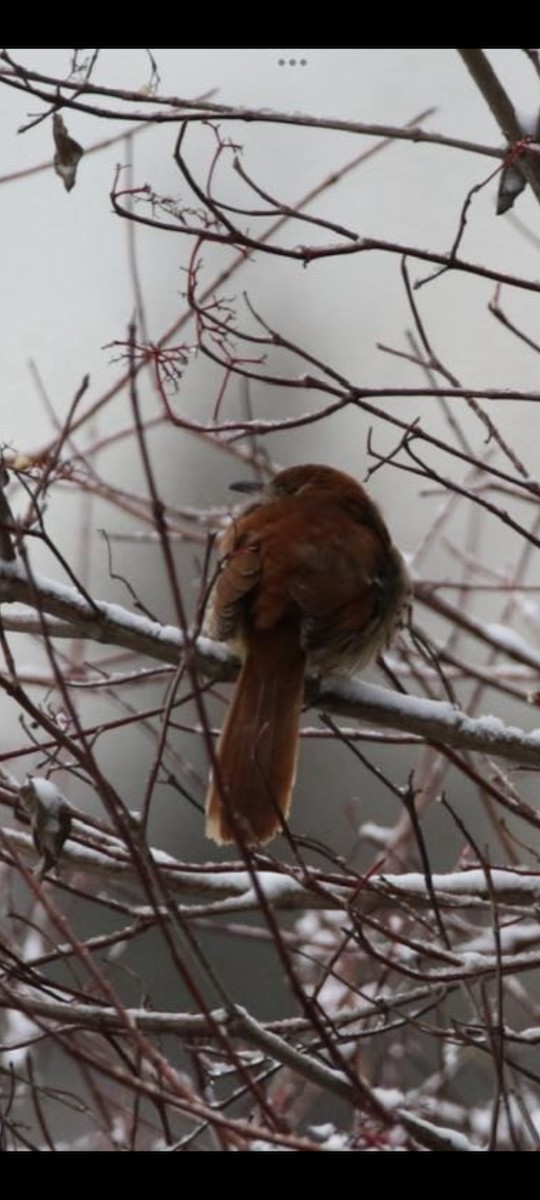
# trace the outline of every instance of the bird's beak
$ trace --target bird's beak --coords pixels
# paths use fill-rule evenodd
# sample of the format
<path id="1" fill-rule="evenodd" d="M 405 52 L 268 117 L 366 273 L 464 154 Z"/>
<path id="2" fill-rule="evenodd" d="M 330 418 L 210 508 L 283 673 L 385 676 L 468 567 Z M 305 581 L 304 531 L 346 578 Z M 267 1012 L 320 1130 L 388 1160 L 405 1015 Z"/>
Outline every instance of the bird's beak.
<path id="1" fill-rule="evenodd" d="M 229 485 L 229 489 L 245 494 L 260 493 L 264 488 L 266 484 L 262 481 L 256 481 L 254 480 L 250 481 L 246 480 L 232 483 Z"/>

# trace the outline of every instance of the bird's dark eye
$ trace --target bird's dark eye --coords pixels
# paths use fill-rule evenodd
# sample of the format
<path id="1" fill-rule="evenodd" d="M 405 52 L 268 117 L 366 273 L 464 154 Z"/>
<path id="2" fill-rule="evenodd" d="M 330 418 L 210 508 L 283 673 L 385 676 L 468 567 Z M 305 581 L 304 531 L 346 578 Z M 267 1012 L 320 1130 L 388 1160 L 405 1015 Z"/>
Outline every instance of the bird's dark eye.
<path id="1" fill-rule="evenodd" d="M 296 494 L 301 490 L 301 486 L 295 481 L 285 481 L 277 485 L 276 490 L 280 495 L 292 495 Z"/>
<path id="2" fill-rule="evenodd" d="M 301 478 L 296 474 L 296 471 L 289 473 L 282 473 L 282 476 L 275 479 L 273 484 L 273 488 L 276 495 L 294 495 L 299 494 L 304 491 L 311 485 L 311 479 L 306 479 L 304 471 Z"/>

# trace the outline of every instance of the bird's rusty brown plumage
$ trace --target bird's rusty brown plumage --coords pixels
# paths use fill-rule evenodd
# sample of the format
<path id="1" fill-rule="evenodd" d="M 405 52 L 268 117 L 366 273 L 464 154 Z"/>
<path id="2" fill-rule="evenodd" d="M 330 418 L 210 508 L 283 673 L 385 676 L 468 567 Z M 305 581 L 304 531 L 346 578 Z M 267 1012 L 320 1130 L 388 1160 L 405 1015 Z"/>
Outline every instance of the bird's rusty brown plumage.
<path id="1" fill-rule="evenodd" d="M 351 671 L 362 666 L 386 647 L 409 605 L 410 585 L 403 559 L 393 544 L 379 510 L 361 486 L 350 476 L 327 466 L 301 465 L 280 472 L 257 501 L 231 522 L 220 543 L 220 568 L 211 596 L 206 628 L 209 635 L 229 643 L 242 658 L 242 666 L 217 748 L 217 768 L 210 783 L 207 798 L 206 835 L 221 843 L 242 839 L 249 844 L 265 843 L 279 831 L 289 811 L 296 767 L 298 736 L 305 672 Z"/>

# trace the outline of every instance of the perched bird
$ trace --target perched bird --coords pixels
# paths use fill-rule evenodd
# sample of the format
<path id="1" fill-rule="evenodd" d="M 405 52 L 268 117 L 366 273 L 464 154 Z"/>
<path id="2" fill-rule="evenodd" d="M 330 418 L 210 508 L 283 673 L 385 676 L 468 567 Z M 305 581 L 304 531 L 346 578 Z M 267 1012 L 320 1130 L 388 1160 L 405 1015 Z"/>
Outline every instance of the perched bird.
<path id="1" fill-rule="evenodd" d="M 387 646 L 395 630 L 403 624 L 410 605 L 410 583 L 404 561 L 392 542 L 379 510 L 363 488 L 349 475 L 324 465 L 299 465 L 282 471 L 262 490 L 259 498 L 234 519 L 221 539 L 219 568 L 210 599 L 205 630 L 210 636 L 228 643 L 243 661 L 216 751 L 216 767 L 209 785 L 206 807 L 206 834 L 218 843 L 241 841 L 254 845 L 265 843 L 281 830 L 289 812 L 295 775 L 305 672 L 349 672 L 364 665 Z M 259 485 L 238 484 L 237 491 L 260 491 Z"/>

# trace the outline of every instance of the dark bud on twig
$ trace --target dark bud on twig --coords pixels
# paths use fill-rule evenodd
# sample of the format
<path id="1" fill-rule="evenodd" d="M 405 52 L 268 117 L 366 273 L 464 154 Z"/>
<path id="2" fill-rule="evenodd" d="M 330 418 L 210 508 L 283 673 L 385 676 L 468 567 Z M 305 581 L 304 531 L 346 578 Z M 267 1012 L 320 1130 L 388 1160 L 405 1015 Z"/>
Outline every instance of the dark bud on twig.
<path id="1" fill-rule="evenodd" d="M 496 209 L 497 215 L 502 215 L 512 208 L 516 199 L 526 187 L 526 181 L 517 162 L 515 162 L 504 168 L 501 173 L 497 197 L 497 204 Z"/>
<path id="2" fill-rule="evenodd" d="M 497 196 L 497 205 L 496 209 L 497 215 L 502 215 L 512 209 L 515 201 L 526 187 L 526 179 L 522 172 L 519 162 L 517 155 L 502 169 Z M 540 114 L 536 121 L 536 128 L 534 121 L 529 126 L 529 132 L 528 137 L 533 136 L 538 143 L 540 139 Z"/>
<path id="3" fill-rule="evenodd" d="M 58 789 L 51 781 L 36 777 L 28 776 L 26 781 L 20 788 L 20 796 L 30 821 L 35 848 L 40 857 L 35 872 L 40 879 L 53 867 L 57 866 L 64 844 L 70 833 L 71 827 L 71 817 L 68 804 Z"/>
<path id="4" fill-rule="evenodd" d="M 14 562 L 16 557 L 12 542 L 11 532 L 14 528 L 13 518 L 11 512 L 4 490 L 9 481 L 8 473 L 3 464 L 4 463 L 0 463 L 0 559 L 5 562 Z"/>
<path id="5" fill-rule="evenodd" d="M 80 159 L 84 152 L 82 147 L 73 139 L 69 135 L 62 117 L 57 111 L 53 116 L 53 134 L 55 146 L 54 167 L 55 171 L 62 179 L 66 190 L 69 191 L 75 186 L 77 167 Z"/>

